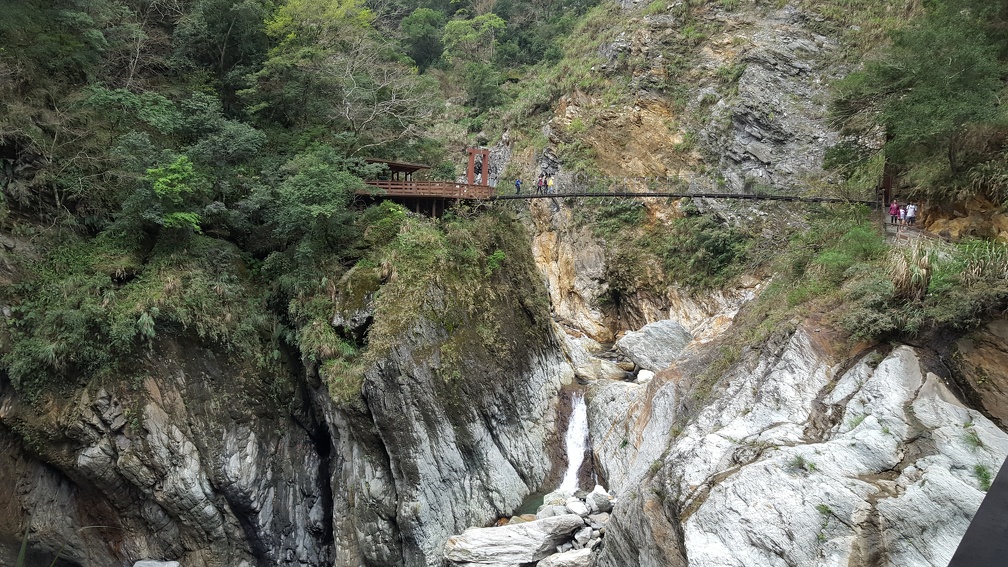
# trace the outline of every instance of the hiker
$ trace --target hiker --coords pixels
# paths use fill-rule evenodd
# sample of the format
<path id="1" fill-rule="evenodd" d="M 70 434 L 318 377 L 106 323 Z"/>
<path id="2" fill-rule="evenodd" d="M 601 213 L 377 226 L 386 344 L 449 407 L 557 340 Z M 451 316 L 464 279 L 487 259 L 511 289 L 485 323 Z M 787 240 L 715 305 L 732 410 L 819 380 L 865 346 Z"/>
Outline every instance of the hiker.
<path id="1" fill-rule="evenodd" d="M 517 178 L 514 183 L 516 191 L 516 195 L 520 194 L 521 187 L 522 183 L 520 179 L 521 178 Z"/>
<path id="2" fill-rule="evenodd" d="M 898 230 L 904 226 L 906 221 L 906 206 L 899 206 L 899 217 Z"/>
<path id="3" fill-rule="evenodd" d="M 896 225 L 899 219 L 899 206 L 896 200 L 893 200 L 889 208 L 889 212 L 891 225 Z"/>
<path id="4" fill-rule="evenodd" d="M 543 193 L 544 181 L 544 174 L 540 173 L 538 178 L 537 181 L 537 194 L 541 194 Z"/>
<path id="5" fill-rule="evenodd" d="M 547 184 L 547 192 L 551 194 L 554 192 L 554 177 L 555 176 L 551 175 L 547 178 L 546 186 Z"/>
<path id="6" fill-rule="evenodd" d="M 912 202 L 908 204 L 906 211 L 906 216 L 907 226 L 914 226 L 916 217 L 917 209 L 918 209 L 917 205 Z"/>

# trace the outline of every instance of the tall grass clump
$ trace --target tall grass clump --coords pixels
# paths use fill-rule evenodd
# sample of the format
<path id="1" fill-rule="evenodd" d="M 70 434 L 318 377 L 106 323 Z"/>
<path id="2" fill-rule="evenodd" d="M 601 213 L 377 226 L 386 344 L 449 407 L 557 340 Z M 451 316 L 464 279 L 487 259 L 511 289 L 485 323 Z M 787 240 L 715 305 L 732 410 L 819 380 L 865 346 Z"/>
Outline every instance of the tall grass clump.
<path id="1" fill-rule="evenodd" d="M 930 256 L 926 248 L 917 242 L 907 247 L 893 249 L 889 255 L 889 275 L 893 285 L 893 298 L 898 301 L 911 301 L 918 302 L 923 299 L 929 287 L 932 275 L 932 270 Z"/>
<path id="2" fill-rule="evenodd" d="M 963 259 L 963 270 L 962 275 L 964 284 L 968 286 L 975 286 L 985 282 L 1008 281 L 1008 248 L 1005 244 L 991 241 L 972 241 L 964 244 L 961 248 Z"/>
<path id="3" fill-rule="evenodd" d="M 894 249 L 887 256 L 886 275 L 867 278 L 852 289 L 842 317 L 844 327 L 856 337 L 868 339 L 907 334 L 912 335 L 937 326 L 963 330 L 974 327 L 990 316 L 1008 307 L 1008 247 L 1000 243 L 985 241 L 969 241 L 955 245 L 927 242 Z"/>

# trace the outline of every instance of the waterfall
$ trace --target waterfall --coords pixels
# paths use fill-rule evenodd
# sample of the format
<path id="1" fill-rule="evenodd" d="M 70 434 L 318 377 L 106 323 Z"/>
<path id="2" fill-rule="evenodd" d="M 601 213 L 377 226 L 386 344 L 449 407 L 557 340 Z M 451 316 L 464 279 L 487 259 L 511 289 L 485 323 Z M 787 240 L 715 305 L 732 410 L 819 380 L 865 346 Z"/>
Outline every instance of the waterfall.
<path id="1" fill-rule="evenodd" d="M 577 393 L 572 400 L 572 411 L 565 438 L 565 444 L 568 466 L 559 490 L 572 493 L 578 489 L 578 472 L 583 462 L 588 442 L 588 435 L 587 410 L 583 395 Z"/>

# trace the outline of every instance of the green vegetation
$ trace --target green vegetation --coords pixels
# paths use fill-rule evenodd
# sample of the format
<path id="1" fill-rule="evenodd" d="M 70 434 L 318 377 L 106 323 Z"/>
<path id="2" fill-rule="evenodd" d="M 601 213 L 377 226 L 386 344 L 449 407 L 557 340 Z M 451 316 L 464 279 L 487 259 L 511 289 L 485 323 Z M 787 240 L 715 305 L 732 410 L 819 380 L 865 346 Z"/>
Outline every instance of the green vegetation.
<path id="1" fill-rule="evenodd" d="M 797 455 L 788 462 L 788 467 L 793 470 L 806 475 L 817 470 L 816 464 L 810 460 L 801 455 Z"/>
<path id="2" fill-rule="evenodd" d="M 561 42 L 593 4 L 512 0 L 496 4 L 496 13 L 442 1 L 407 7 L 393 1 L 376 10 L 354 1 L 335 3 L 326 0 L 248 1 L 200 0 L 172 4 L 101 0 L 11 3 L 0 23 L 0 151 L 5 159 L 28 159 L 1 172 L 0 228 L 27 243 L 2 261 L 14 277 L 0 284 L 11 313 L 0 325 L 1 370 L 29 397 L 125 372 L 138 353 L 166 337 L 193 340 L 241 357 L 250 372 L 277 374 L 276 366 L 292 351 L 328 382 L 338 400 L 355 398 L 368 357 L 397 338 L 381 332 L 403 332 L 419 315 L 409 301 L 425 302 L 434 289 L 450 290 L 437 317 L 448 331 L 444 374 L 456 372 L 466 344 L 474 340 L 488 352 L 507 353 L 514 343 L 494 344 L 492 337 L 507 318 L 496 311 L 496 291 L 513 283 L 530 258 L 513 237 L 522 233 L 505 217 L 463 214 L 436 223 L 416 218 L 390 203 L 363 209 L 353 196 L 363 179 L 382 175 L 382 167 L 365 164 L 361 155 L 433 163 L 436 178 L 455 178 L 456 170 L 444 157 L 501 114 L 493 108 L 511 102 L 503 78 L 521 74 L 522 66 L 559 59 Z M 335 328 L 331 323 L 335 312 L 363 308 L 370 301 L 389 317 L 373 332 Z M 539 294 L 523 294 L 523 312 L 543 317 L 545 302 Z M 435 122 L 468 124 L 460 139 L 434 132 Z M 465 103 L 442 115 L 455 84 L 465 86 Z M 27 174 L 8 178 L 24 164 Z M 459 335 L 470 326 L 477 337 Z"/>
<path id="3" fill-rule="evenodd" d="M 380 357 L 400 343 L 407 332 L 423 321 L 435 322 L 445 338 L 440 346 L 441 375 L 447 379 L 459 376 L 469 355 L 475 352 L 484 352 L 494 357 L 505 358 L 515 354 L 513 341 L 502 340 L 512 329 L 528 329 L 529 323 L 516 322 L 513 302 L 517 302 L 519 310 L 540 323 L 548 317 L 548 305 L 543 293 L 526 293 L 519 297 L 509 297 L 504 291 L 524 288 L 530 280 L 531 259 L 524 233 L 516 221 L 498 210 L 471 216 L 461 209 L 437 223 L 406 217 L 394 239 L 360 261 L 365 264 L 391 266 L 392 273 L 377 299 L 375 322 L 369 333 L 369 356 Z M 539 334 L 544 329 L 530 329 Z"/>
<path id="4" fill-rule="evenodd" d="M 976 464 L 972 471 L 975 478 L 977 479 L 980 489 L 986 492 L 990 489 L 993 479 L 992 473 L 988 467 L 982 464 Z"/>
<path id="5" fill-rule="evenodd" d="M 968 241 L 952 246 L 935 245 L 932 250 L 910 249 L 896 249 L 888 257 L 893 273 L 887 277 L 878 274 L 862 278 L 848 290 L 852 307 L 840 320 L 855 336 L 863 338 L 913 334 L 934 326 L 958 329 L 971 328 L 993 313 L 1003 309 L 1008 302 L 1008 283 L 997 259 L 1008 255 L 1008 249 L 1004 244 Z M 908 258 L 915 271 L 908 279 L 900 265 Z"/>
<path id="6" fill-rule="evenodd" d="M 727 264 L 727 273 L 774 274 L 768 285 L 736 317 L 733 331 L 721 343 L 718 354 L 697 380 L 693 395 L 699 402 L 707 399 L 719 378 L 749 350 L 769 348 L 811 318 L 819 324 L 848 332 L 853 340 L 877 341 L 910 337 L 938 328 L 966 330 L 1008 307 L 1008 282 L 1004 268 L 1008 247 L 1002 244 L 970 241 L 955 245 L 937 244 L 888 248 L 878 229 L 869 220 L 873 217 L 865 207 L 825 206 L 810 210 L 798 225 L 776 216 L 775 232 L 760 231 L 758 226 L 751 227 L 744 255 L 733 255 L 733 262 Z M 630 284 L 643 287 L 663 279 L 651 279 L 647 260 L 630 273 L 644 274 Z M 694 274 L 682 280 L 694 285 L 705 280 Z M 680 236 L 680 242 L 688 242 L 696 236 Z"/>
<path id="7" fill-rule="evenodd" d="M 502 0 L 490 5 L 431 1 L 416 5 L 310 0 L 197 0 L 168 4 L 104 0 L 11 3 L 0 22 L 0 155 L 20 162 L 16 180 L 3 169 L 0 229 L 26 243 L 16 254 L 2 257 L 12 276 L 1 284 L 12 314 L 0 326 L 0 361 L 17 388 L 36 393 L 122 372 L 122 362 L 168 335 L 179 335 L 235 353 L 255 353 L 251 366 L 261 373 L 295 351 L 342 401 L 355 398 L 366 364 L 424 318 L 436 321 L 443 336 L 441 373 L 449 381 L 469 356 L 506 356 L 515 342 L 493 340 L 506 320 L 499 291 L 518 284 L 529 261 L 516 222 L 499 212 L 477 215 L 467 210 L 433 223 L 388 203 L 366 208 L 353 197 L 363 180 L 386 173 L 363 156 L 432 163 L 435 178 L 453 178 L 457 172 L 448 156 L 479 135 L 513 128 L 520 147 L 547 144 L 539 126 L 562 96 L 577 92 L 616 108 L 643 91 L 686 106 L 693 50 L 716 31 L 702 11 L 742 9 L 753 2 L 726 0 L 651 5 L 641 11 L 652 20 L 668 12 L 675 21 L 674 32 L 661 47 L 661 69 L 638 49 L 602 55 L 605 46 L 630 29 L 615 2 Z M 639 293 L 663 293 L 671 284 L 703 289 L 725 286 L 746 271 L 778 274 L 740 320 L 741 333 L 711 372 L 795 321 L 822 311 L 856 337 L 881 338 L 919 331 L 933 325 L 967 327 L 1008 301 L 1008 253 L 1002 245 L 979 243 L 888 252 L 863 211 L 825 206 L 792 225 L 750 226 L 731 214 L 705 215 L 686 202 L 678 219 L 659 218 L 638 202 L 583 207 L 583 222 L 609 243 L 610 308 Z M 853 135 L 884 125 L 891 136 L 882 153 L 853 142 L 835 147 L 827 160 L 856 185 L 889 163 L 941 197 L 980 194 L 1002 202 L 1008 193 L 1008 160 L 999 97 L 1005 72 L 1004 8 L 970 0 L 929 2 L 912 25 L 897 26 L 891 2 L 831 0 L 801 3 L 834 30 L 860 28 L 859 37 L 892 39 L 891 48 L 840 86 L 835 115 Z M 589 112 L 571 122 L 556 147 L 568 170 L 592 170 L 596 150 L 581 137 L 597 127 L 596 117 Z M 379 312 L 371 330 L 336 328 L 332 317 L 371 305 Z M 730 90 L 745 68 L 731 62 L 714 71 L 715 79 Z M 544 315 L 545 299 L 526 293 L 518 310 L 537 320 Z M 693 152 L 697 136 L 688 134 L 672 149 L 682 156 Z"/>
<path id="8" fill-rule="evenodd" d="M 977 450 L 984 447 L 984 443 L 980 438 L 975 429 L 972 420 L 963 425 L 964 431 L 963 438 L 972 449 Z"/>
<path id="9" fill-rule="evenodd" d="M 642 202 L 626 201 L 607 203 L 601 200 L 577 209 L 578 221 L 591 229 L 596 236 L 607 243 L 609 293 L 602 299 L 611 306 L 618 307 L 624 299 L 640 292 L 661 294 L 669 285 L 677 284 L 692 288 L 713 288 L 724 285 L 743 272 L 749 263 L 749 250 L 753 241 L 752 235 L 731 225 L 721 217 L 702 215 L 688 202 L 682 205 L 683 217 L 667 220 L 652 219 Z"/>
<path id="10" fill-rule="evenodd" d="M 849 429 L 854 429 L 858 427 L 865 419 L 867 415 L 864 414 L 857 413 L 852 415 L 848 423 Z"/>
<path id="11" fill-rule="evenodd" d="M 923 16 L 900 28 L 889 30 L 891 45 L 876 59 L 868 62 L 864 70 L 851 75 L 839 84 L 839 96 L 834 108 L 835 119 L 852 135 L 864 134 L 879 126 L 885 129 L 884 162 L 916 186 L 917 195 L 947 202 L 978 194 L 999 203 L 1005 203 L 1004 142 L 1008 118 L 999 102 L 1004 90 L 1004 78 L 1008 72 L 1008 38 L 1004 32 L 1008 11 L 1003 5 L 971 0 L 941 0 L 925 4 Z M 877 151 L 869 147 L 850 148 L 841 168 L 850 176 L 869 168 L 878 169 Z"/>
<path id="12" fill-rule="evenodd" d="M 833 516 L 833 511 L 827 504 L 820 504 L 816 506 L 817 513 L 819 513 L 821 518 L 820 529 L 817 535 L 817 541 L 820 543 L 824 543 L 829 539 L 826 531 L 828 527 L 830 518 Z"/>
<path id="13" fill-rule="evenodd" d="M 71 387 L 92 377 L 108 377 L 123 370 L 135 348 L 152 342 L 162 331 L 188 333 L 250 359 L 264 367 L 270 365 L 272 350 L 260 347 L 273 319 L 258 306 L 257 293 L 237 273 L 241 260 L 238 250 L 224 242 L 194 235 L 181 242 L 167 242 L 153 251 L 151 261 L 144 262 L 127 246 L 105 237 L 93 241 L 72 236 L 53 242 L 54 253 L 30 269 L 30 278 L 5 290 L 14 304 L 4 332 L 5 350 L 1 361 L 15 387 L 33 394 L 47 388 Z"/>

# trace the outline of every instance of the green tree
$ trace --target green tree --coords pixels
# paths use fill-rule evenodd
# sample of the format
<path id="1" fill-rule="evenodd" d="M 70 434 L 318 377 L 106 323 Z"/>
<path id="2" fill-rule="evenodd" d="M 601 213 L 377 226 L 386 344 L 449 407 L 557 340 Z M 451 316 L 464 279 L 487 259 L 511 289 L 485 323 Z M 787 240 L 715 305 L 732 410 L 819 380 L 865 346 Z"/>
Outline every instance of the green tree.
<path id="1" fill-rule="evenodd" d="M 170 100 L 158 93 L 149 91 L 137 93 L 124 88 L 110 89 L 95 84 L 85 89 L 84 106 L 100 111 L 108 121 L 111 133 L 120 133 L 127 129 L 148 128 L 153 132 L 165 135 L 171 134 L 179 125 L 182 118 L 175 106 Z"/>
<path id="2" fill-rule="evenodd" d="M 400 26 L 404 36 L 407 52 L 416 63 L 421 71 L 425 69 L 438 59 L 444 50 L 444 46 L 441 39 L 445 24 L 445 15 L 429 8 L 417 8 L 407 17 L 403 19 Z"/>
<path id="3" fill-rule="evenodd" d="M 1004 113 L 999 102 L 1004 85 L 1005 68 L 998 55 L 1006 46 L 996 44 L 988 33 L 987 12 L 966 6 L 969 2 L 959 1 L 933 2 L 923 18 L 893 33 L 891 48 L 881 60 L 869 63 L 864 71 L 853 74 L 840 84 L 839 99 L 835 107 L 837 118 L 852 132 L 866 131 L 878 122 L 885 130 L 887 140 L 885 151 L 890 163 L 906 166 L 943 159 L 953 174 L 963 172 L 965 164 L 963 157 L 969 150 L 970 131 L 978 126 L 1003 120 Z"/>
<path id="4" fill-rule="evenodd" d="M 476 62 L 488 63 L 493 59 L 498 35 L 506 28 L 506 22 L 494 13 L 488 13 L 472 19 L 456 19 L 447 23 L 444 30 L 443 40 L 445 47 L 445 54 L 448 59 L 453 61 Z"/>
<path id="5" fill-rule="evenodd" d="M 219 168 L 236 165 L 254 160 L 267 141 L 264 133 L 243 122 L 224 118 L 221 100 L 212 94 L 196 92 L 190 98 L 179 102 L 179 110 L 182 117 L 178 129 L 179 136 L 187 145 L 183 150 L 197 164 L 218 168 L 218 177 L 224 177 L 227 172 Z"/>
<path id="6" fill-rule="evenodd" d="M 501 77 L 500 73 L 492 64 L 476 62 L 472 62 L 466 65 L 465 84 L 469 98 L 469 102 L 479 108 L 484 109 L 501 104 L 502 94 L 500 89 Z"/>
<path id="7" fill-rule="evenodd" d="M 124 200 L 122 208 L 110 229 L 110 234 L 137 241 L 146 241 L 149 237 L 176 236 L 202 232 L 200 212 L 206 203 L 209 184 L 205 176 L 198 172 L 189 157 L 183 154 L 175 156 L 170 162 L 159 167 L 149 168 L 136 189 Z"/>
<path id="8" fill-rule="evenodd" d="M 282 180 L 274 187 L 264 186 L 256 189 L 251 196 L 252 204 L 263 211 L 264 217 L 271 227 L 279 249 L 284 250 L 297 245 L 297 255 L 307 260 L 315 254 L 335 250 L 344 250 L 354 235 L 353 216 L 350 207 L 356 189 L 362 185 L 361 179 L 350 172 L 350 164 L 331 146 L 319 146 L 294 156 L 281 168 Z"/>
<path id="9" fill-rule="evenodd" d="M 366 10 L 354 6 L 353 2 L 338 3 L 327 0 L 297 0 L 280 9 L 267 26 L 269 33 L 281 41 L 261 70 L 255 76 L 255 86 L 244 93 L 255 103 L 252 109 L 289 127 L 316 127 L 320 125 L 339 133 L 346 151 L 351 153 L 403 139 L 424 129 L 433 112 L 433 92 L 430 82 L 420 78 L 413 66 L 403 62 L 400 55 L 392 51 L 369 24 L 370 16 Z M 327 141 L 334 142 L 338 136 L 330 136 Z"/>
<path id="10" fill-rule="evenodd" d="M 270 0 L 196 0 L 175 28 L 172 41 L 176 54 L 183 60 L 197 67 L 211 71 L 221 87 L 223 98 L 229 109 L 234 100 L 234 93 L 245 85 L 245 77 L 259 68 L 271 45 L 263 24 L 274 12 L 274 3 Z"/>
<path id="11" fill-rule="evenodd" d="M 173 229 L 183 229 L 195 232 L 201 232 L 199 214 L 191 210 L 190 197 L 198 193 L 205 183 L 204 179 L 195 172 L 191 160 L 183 154 L 167 166 L 149 169 L 147 173 L 156 199 L 155 206 L 147 211 L 146 218 L 166 228 Z"/>

